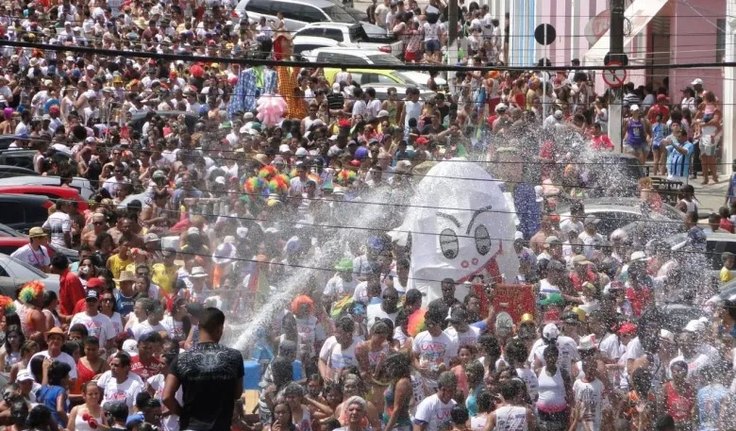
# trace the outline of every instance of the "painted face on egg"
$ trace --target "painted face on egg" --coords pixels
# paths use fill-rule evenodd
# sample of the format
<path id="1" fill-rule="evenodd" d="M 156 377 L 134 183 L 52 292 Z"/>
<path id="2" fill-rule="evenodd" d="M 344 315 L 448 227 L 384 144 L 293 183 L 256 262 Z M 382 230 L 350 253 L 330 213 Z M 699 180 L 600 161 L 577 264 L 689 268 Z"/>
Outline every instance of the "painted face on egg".
<path id="1" fill-rule="evenodd" d="M 437 225 L 440 229 L 437 238 L 442 257 L 455 266 L 468 273 L 461 279 L 456 279 L 457 282 L 462 282 L 483 270 L 488 263 L 500 251 L 502 242 L 491 237 L 488 226 L 492 222 L 493 206 L 489 205 L 473 211 L 451 211 L 446 210 L 437 212 Z"/>
<path id="2" fill-rule="evenodd" d="M 504 276 L 506 280 L 515 280 L 518 270 L 518 259 L 513 251 L 513 242 L 515 227 L 512 208 L 503 192 L 503 183 L 494 178 L 478 164 L 462 159 L 453 159 L 439 163 L 430 169 L 414 188 L 414 194 L 401 229 L 411 233 L 410 285 L 425 294 L 425 302 L 441 297 L 440 280 L 452 278 L 460 288 L 465 281 L 471 281 L 474 276 L 483 275 L 486 281 L 501 282 Z M 458 296 L 463 297 L 464 293 L 459 291 Z"/>

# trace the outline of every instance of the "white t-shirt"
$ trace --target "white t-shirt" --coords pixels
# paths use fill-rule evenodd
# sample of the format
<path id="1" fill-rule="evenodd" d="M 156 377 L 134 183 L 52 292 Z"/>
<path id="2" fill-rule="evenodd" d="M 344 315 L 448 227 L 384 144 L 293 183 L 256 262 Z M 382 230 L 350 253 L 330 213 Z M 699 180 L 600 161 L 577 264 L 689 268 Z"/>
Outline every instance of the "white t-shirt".
<path id="1" fill-rule="evenodd" d="M 449 423 L 451 410 L 457 403 L 452 399 L 447 403 L 443 403 L 439 398 L 437 393 L 422 400 L 417 407 L 413 422 L 427 423 L 426 431 L 437 431 L 445 428 Z"/>
<path id="2" fill-rule="evenodd" d="M 128 377 L 124 382 L 118 383 L 116 379 L 109 370 L 101 374 L 97 382 L 98 387 L 103 391 L 102 406 L 104 407 L 106 403 L 114 401 L 125 401 L 130 411 L 134 410 L 136 395 L 144 390 L 144 385 L 139 376 L 134 373 L 129 372 Z"/>
<path id="3" fill-rule="evenodd" d="M 439 36 L 440 30 L 438 24 L 430 24 L 429 22 L 425 22 L 422 27 L 424 35 L 424 41 L 439 40 Z"/>
<path id="4" fill-rule="evenodd" d="M 617 360 L 625 353 L 626 347 L 621 344 L 616 333 L 609 333 L 604 336 L 599 345 L 599 351 L 609 359 L 613 360 Z"/>
<path id="5" fill-rule="evenodd" d="M 571 366 L 573 361 L 578 362 L 580 359 L 577 348 L 577 345 L 573 339 L 562 335 L 557 338 L 557 344 L 559 351 L 558 366 L 571 374 Z M 543 365 L 546 365 L 543 355 L 547 345 L 541 338 L 536 340 L 532 347 L 529 358 L 529 362 L 533 364 L 535 359 L 539 359 Z"/>
<path id="6" fill-rule="evenodd" d="M 47 248 L 45 246 L 41 245 L 38 251 L 34 251 L 28 243 L 12 253 L 11 256 L 29 264 L 32 266 L 40 269 L 50 265 L 50 259 Z"/>
<path id="7" fill-rule="evenodd" d="M 538 377 L 537 376 L 532 369 L 526 368 L 516 368 L 516 372 L 518 377 L 525 383 L 528 393 L 532 401 L 536 401 L 537 397 L 538 397 L 539 387 Z"/>
<path id="8" fill-rule="evenodd" d="M 675 362 L 682 361 L 688 364 L 688 369 L 687 378 L 692 383 L 697 383 L 694 381 L 700 377 L 700 372 L 704 366 L 709 365 L 711 362 L 710 358 L 706 355 L 698 352 L 693 358 L 686 360 L 683 355 L 680 355 L 671 360 L 667 368 L 667 377 L 671 379 L 671 367 Z"/>
<path id="9" fill-rule="evenodd" d="M 354 336 L 353 341 L 349 347 L 345 349 L 338 343 L 335 336 L 330 336 L 324 343 L 320 351 L 319 358 L 325 362 L 331 371 L 330 379 L 336 380 L 340 374 L 341 370 L 349 366 L 357 365 L 357 361 L 355 355 L 355 347 L 363 340 Z"/>
<path id="10" fill-rule="evenodd" d="M 448 365 L 453 358 L 457 356 L 458 348 L 458 344 L 443 332 L 434 338 L 429 331 L 422 331 L 414 338 L 412 346 L 412 351 L 419 356 L 419 362 L 420 366 L 427 366 L 431 374 L 437 377 L 439 368 L 441 364 Z M 430 389 L 436 388 L 436 380 L 425 377 L 425 382 Z"/>
<path id="11" fill-rule="evenodd" d="M 154 391 L 154 398 L 163 401 L 163 392 L 165 384 L 165 375 L 161 374 L 157 374 L 146 379 L 148 384 Z M 171 414 L 162 418 L 161 423 L 164 431 L 179 431 L 179 419 L 178 415 Z M 175 399 L 181 404 L 183 404 L 183 391 L 181 385 L 175 394 Z"/>
<path id="12" fill-rule="evenodd" d="M 61 352 L 59 356 L 53 358 L 52 359 L 47 350 L 36 353 L 33 355 L 27 367 L 27 371 L 31 372 L 31 368 L 30 365 L 33 359 L 37 357 L 49 358 L 55 361 L 59 361 L 67 364 L 72 368 L 69 374 L 69 378 L 73 380 L 77 379 L 77 371 L 76 364 L 72 356 L 66 353 Z"/>
<path id="13" fill-rule="evenodd" d="M 472 345 L 476 345 L 480 334 L 480 328 L 473 326 L 468 326 L 468 330 L 462 333 L 458 332 L 454 326 L 450 326 L 442 332 L 448 335 L 453 342 L 455 342 L 458 347 L 458 350 L 461 346 Z"/>
<path id="14" fill-rule="evenodd" d="M 150 332 L 165 332 L 166 328 L 160 323 L 153 326 L 146 320 L 133 325 L 130 329 L 131 334 L 136 341 L 143 335 Z"/>
<path id="15" fill-rule="evenodd" d="M 393 323 L 399 311 L 390 314 L 386 313 L 383 309 L 381 303 L 373 303 L 375 304 L 370 304 L 366 307 L 367 329 L 370 330 L 377 318 L 384 319 L 390 319 Z"/>
<path id="16" fill-rule="evenodd" d="M 350 281 L 345 281 L 343 278 L 336 274 L 331 278 L 327 282 L 322 295 L 333 297 L 341 297 L 345 295 L 352 295 L 355 289 L 356 283 L 354 279 Z"/>
<path id="17" fill-rule="evenodd" d="M 115 337 L 116 333 L 111 320 L 108 316 L 100 313 L 94 316 L 90 316 L 85 312 L 81 312 L 74 315 L 70 323 L 70 327 L 76 324 L 82 324 L 88 329 L 88 335 L 99 338 L 100 346 L 105 346 L 107 342 Z"/>
<path id="18" fill-rule="evenodd" d="M 160 323 L 166 330 L 169 335 L 173 338 L 181 339 L 185 339 L 188 334 L 184 334 L 183 323 L 182 321 L 177 321 L 170 315 L 166 315 Z"/>
<path id="19" fill-rule="evenodd" d="M 589 429 L 596 430 L 601 429 L 602 411 L 602 400 L 603 384 L 599 379 L 595 379 L 591 382 L 585 382 L 579 378 L 573 385 L 573 390 L 575 401 L 582 404 L 581 418 L 578 424 L 577 431 L 585 431 L 584 424 L 589 424 Z"/>
<path id="20" fill-rule="evenodd" d="M 42 227 L 51 232 L 50 237 L 50 243 L 55 246 L 60 247 L 67 247 L 64 238 L 65 233 L 71 232 L 72 222 L 69 215 L 61 211 L 57 211 L 50 215 Z"/>

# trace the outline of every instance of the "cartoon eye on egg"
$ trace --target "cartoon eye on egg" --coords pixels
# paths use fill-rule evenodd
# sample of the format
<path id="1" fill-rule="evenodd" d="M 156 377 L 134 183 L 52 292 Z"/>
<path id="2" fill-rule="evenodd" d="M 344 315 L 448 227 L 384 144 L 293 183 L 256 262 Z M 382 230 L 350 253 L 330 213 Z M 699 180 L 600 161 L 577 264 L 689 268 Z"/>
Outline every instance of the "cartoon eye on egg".
<path id="1" fill-rule="evenodd" d="M 459 254 L 459 241 L 458 236 L 455 230 L 451 228 L 445 228 L 440 232 L 439 241 L 441 251 L 444 257 L 451 260 L 456 258 Z M 473 231 L 473 237 L 477 252 L 481 255 L 487 255 L 491 249 L 492 243 L 488 229 L 484 224 L 478 224 Z M 490 212 L 493 206 L 488 206 L 475 211 L 466 230 L 466 236 L 469 236 L 474 223 L 477 216 L 484 212 Z M 450 221 L 459 229 L 461 225 L 458 219 L 454 215 L 439 212 L 435 215 Z"/>

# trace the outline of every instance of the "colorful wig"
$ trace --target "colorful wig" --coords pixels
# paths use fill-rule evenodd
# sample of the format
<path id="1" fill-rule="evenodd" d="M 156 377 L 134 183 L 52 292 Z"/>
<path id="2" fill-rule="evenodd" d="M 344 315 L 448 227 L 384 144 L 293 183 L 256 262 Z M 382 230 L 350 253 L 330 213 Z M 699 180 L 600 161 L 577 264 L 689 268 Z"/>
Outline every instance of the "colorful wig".
<path id="1" fill-rule="evenodd" d="M 38 298 L 42 296 L 45 290 L 45 287 L 42 281 L 38 280 L 34 280 L 25 284 L 22 288 L 18 296 L 20 300 L 24 303 L 31 303 Z"/>
<path id="2" fill-rule="evenodd" d="M 291 310 L 293 314 L 297 314 L 302 305 L 308 306 L 310 314 L 314 313 L 315 307 L 314 301 L 309 296 L 305 295 L 299 295 L 292 301 L 291 306 Z"/>
<path id="3" fill-rule="evenodd" d="M 336 181 L 339 185 L 344 186 L 348 186 L 354 182 L 357 177 L 356 172 L 348 169 L 342 169 L 337 175 Z"/>
<path id="4" fill-rule="evenodd" d="M 0 310 L 2 310 L 5 314 L 6 315 L 14 314 L 16 311 L 15 306 L 13 301 L 10 297 L 2 295 L 0 295 Z"/>

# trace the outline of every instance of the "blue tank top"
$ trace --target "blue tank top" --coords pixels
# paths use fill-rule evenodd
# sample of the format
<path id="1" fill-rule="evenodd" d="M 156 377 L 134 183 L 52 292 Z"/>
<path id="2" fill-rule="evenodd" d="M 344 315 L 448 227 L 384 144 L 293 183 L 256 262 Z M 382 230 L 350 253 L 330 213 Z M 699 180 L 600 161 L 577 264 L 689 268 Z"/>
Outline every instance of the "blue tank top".
<path id="1" fill-rule="evenodd" d="M 68 401 L 66 398 L 66 392 L 61 386 L 51 385 L 47 385 L 40 388 L 37 393 L 37 401 L 47 407 L 51 412 L 51 414 L 55 421 L 65 427 L 67 424 L 60 419 L 57 409 L 57 400 L 59 396 L 63 394 L 65 399 L 66 410 L 68 410 Z"/>
<path id="2" fill-rule="evenodd" d="M 643 146 L 645 142 L 645 131 L 643 122 L 640 120 L 629 119 L 627 126 L 627 144 L 633 147 Z"/>
<path id="3" fill-rule="evenodd" d="M 662 141 L 666 136 L 668 132 L 668 129 L 666 125 L 662 123 L 656 123 L 652 128 L 652 136 L 653 148 L 658 149 L 660 146 Z"/>
<path id="4" fill-rule="evenodd" d="M 707 386 L 699 390 L 697 395 L 699 431 L 716 431 L 719 429 L 718 424 L 722 402 L 728 396 L 729 392 L 727 388 L 720 384 L 716 384 Z"/>

